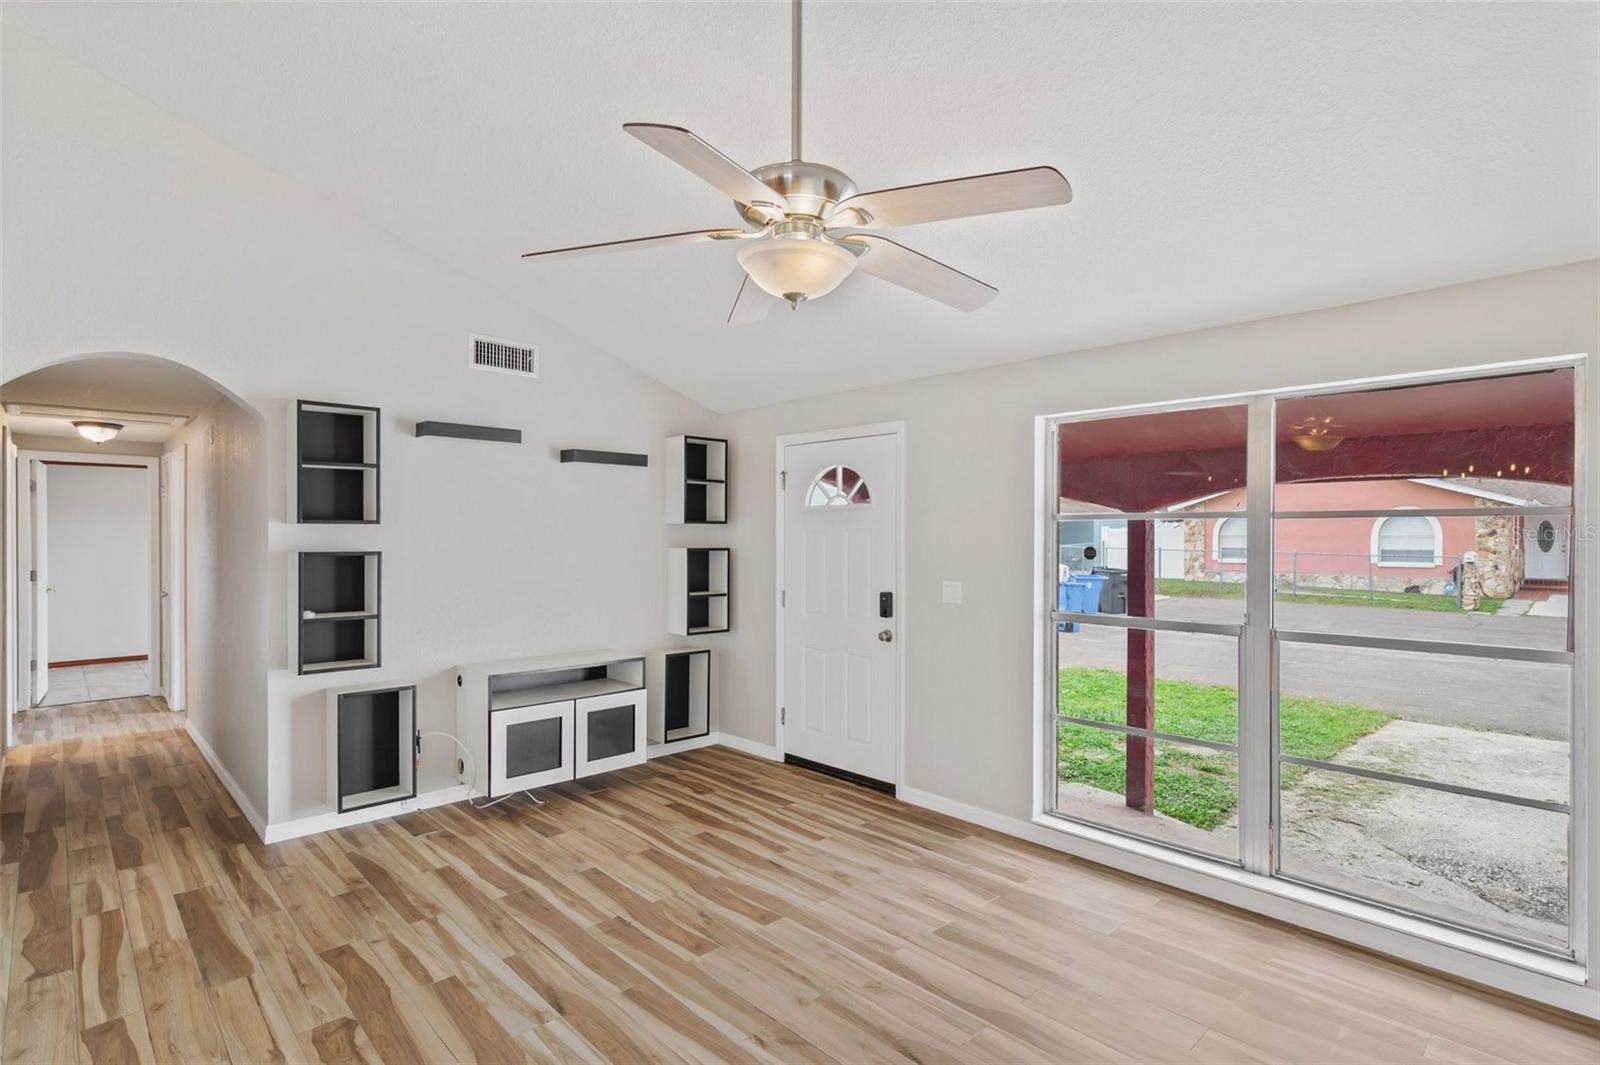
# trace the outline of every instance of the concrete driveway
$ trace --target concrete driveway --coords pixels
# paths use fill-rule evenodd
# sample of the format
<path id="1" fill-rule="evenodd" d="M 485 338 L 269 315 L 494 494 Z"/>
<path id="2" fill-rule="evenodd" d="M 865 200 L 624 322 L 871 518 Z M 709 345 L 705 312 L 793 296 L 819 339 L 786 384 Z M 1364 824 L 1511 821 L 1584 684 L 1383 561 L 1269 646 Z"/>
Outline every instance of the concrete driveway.
<path id="1" fill-rule="evenodd" d="M 1414 720 L 1567 740 L 1569 723 L 1569 671 L 1566 666 L 1285 643 L 1280 658 L 1281 688 L 1286 693 L 1368 706 Z M 1566 645 L 1566 619 L 1528 616 L 1518 617 L 1286 602 L 1277 607 L 1277 627 L 1401 638 L 1558 649 Z M 1155 640 L 1158 678 L 1237 686 L 1237 645 L 1232 639 L 1162 631 Z M 1079 632 L 1060 635 L 1060 664 L 1125 669 L 1127 639 L 1124 630 L 1084 625 Z M 1169 598 L 1159 601 L 1156 614 L 1165 619 L 1236 623 L 1243 617 L 1240 599 Z"/>

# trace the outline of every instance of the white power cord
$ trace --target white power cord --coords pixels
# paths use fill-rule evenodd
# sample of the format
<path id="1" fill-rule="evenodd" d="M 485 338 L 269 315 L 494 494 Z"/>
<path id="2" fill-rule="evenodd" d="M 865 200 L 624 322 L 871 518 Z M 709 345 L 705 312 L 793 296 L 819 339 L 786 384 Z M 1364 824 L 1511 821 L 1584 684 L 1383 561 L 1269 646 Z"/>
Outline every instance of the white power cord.
<path id="1" fill-rule="evenodd" d="M 534 804 L 542 806 L 546 804 L 531 792 L 526 790 L 516 793 L 512 793 L 486 803 L 478 803 L 473 800 L 472 792 L 478 786 L 475 761 L 467 747 L 454 735 L 443 731 L 431 731 L 418 734 L 418 739 L 436 736 L 451 739 L 463 756 L 465 765 L 470 768 L 467 802 L 475 809 L 487 809 L 519 794 L 526 796 Z"/>

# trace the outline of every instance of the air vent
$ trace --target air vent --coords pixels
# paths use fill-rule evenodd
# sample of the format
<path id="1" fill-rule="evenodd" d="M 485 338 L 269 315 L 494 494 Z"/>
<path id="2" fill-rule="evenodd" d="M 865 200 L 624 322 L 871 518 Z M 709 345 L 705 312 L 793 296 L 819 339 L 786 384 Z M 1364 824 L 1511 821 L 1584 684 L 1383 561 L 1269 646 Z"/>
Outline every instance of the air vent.
<path id="1" fill-rule="evenodd" d="M 516 344 L 502 339 L 472 335 L 472 363 L 476 368 L 531 377 L 538 377 L 538 348 Z"/>

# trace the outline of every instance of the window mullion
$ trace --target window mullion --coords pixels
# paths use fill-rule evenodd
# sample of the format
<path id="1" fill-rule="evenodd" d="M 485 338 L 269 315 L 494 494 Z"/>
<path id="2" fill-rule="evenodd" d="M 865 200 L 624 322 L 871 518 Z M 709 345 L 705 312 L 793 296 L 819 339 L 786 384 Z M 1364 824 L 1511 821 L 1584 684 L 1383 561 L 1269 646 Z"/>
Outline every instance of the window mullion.
<path id="1" fill-rule="evenodd" d="M 1240 856 L 1246 870 L 1267 875 L 1273 874 L 1272 815 L 1277 770 L 1272 706 L 1271 657 L 1274 569 L 1272 507 L 1275 472 L 1275 429 L 1273 400 L 1259 396 L 1250 402 L 1247 444 L 1245 625 L 1239 645 L 1239 716 Z"/>

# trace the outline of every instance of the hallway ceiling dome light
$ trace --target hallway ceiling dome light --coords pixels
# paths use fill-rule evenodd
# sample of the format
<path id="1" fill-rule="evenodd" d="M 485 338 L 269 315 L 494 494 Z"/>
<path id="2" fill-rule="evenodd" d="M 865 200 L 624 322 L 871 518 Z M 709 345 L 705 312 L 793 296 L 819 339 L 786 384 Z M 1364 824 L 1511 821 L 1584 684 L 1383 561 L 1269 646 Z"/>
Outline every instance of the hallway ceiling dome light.
<path id="1" fill-rule="evenodd" d="M 98 445 L 108 442 L 117 436 L 125 426 L 121 424 L 107 421 L 85 420 L 75 420 L 71 423 L 81 437 Z"/>

